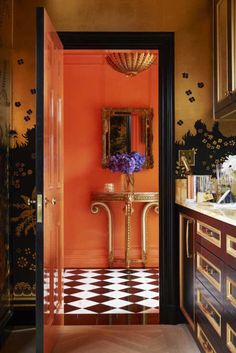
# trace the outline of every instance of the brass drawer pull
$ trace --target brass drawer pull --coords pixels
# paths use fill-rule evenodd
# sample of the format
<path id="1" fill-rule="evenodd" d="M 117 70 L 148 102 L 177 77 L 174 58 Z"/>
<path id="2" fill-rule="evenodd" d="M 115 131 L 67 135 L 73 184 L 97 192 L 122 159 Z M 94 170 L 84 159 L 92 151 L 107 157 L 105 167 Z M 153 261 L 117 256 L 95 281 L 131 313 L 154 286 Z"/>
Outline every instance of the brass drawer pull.
<path id="1" fill-rule="evenodd" d="M 205 352 L 210 353 L 214 352 L 211 347 L 207 341 L 205 341 L 204 343 L 203 341 L 203 346 L 205 350 Z"/>
<path id="2" fill-rule="evenodd" d="M 213 317 L 214 313 L 212 309 L 210 309 L 209 305 L 206 304 L 202 304 L 202 307 L 205 313 L 211 315 L 209 316 Z"/>
<path id="3" fill-rule="evenodd" d="M 210 275 L 214 275 L 216 272 L 214 269 L 210 268 L 209 267 L 208 272 Z"/>
<path id="4" fill-rule="evenodd" d="M 215 271 L 215 270 L 207 265 L 202 268 L 208 273 L 208 274 L 213 275 L 218 272 Z"/>

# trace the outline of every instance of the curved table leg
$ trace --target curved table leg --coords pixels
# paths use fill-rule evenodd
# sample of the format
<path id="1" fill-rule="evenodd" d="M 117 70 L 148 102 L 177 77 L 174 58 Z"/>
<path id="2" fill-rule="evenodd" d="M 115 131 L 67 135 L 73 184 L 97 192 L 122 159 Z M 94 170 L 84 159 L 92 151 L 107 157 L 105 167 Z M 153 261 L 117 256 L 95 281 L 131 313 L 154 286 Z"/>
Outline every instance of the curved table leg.
<path id="1" fill-rule="evenodd" d="M 157 202 L 149 202 L 151 203 L 147 203 L 143 209 L 142 214 L 142 230 L 141 234 L 142 238 L 142 260 L 144 267 L 146 266 L 147 258 L 147 230 L 146 232 L 147 224 L 147 215 L 150 209 L 153 208 L 154 208 L 154 210 L 158 215 L 159 211 L 159 206 Z"/>
<path id="2" fill-rule="evenodd" d="M 96 214 L 98 214 L 100 210 L 100 208 L 102 208 L 106 210 L 108 218 L 108 231 L 109 243 L 108 247 L 109 257 L 109 267 L 113 267 L 112 266 L 114 258 L 113 235 L 112 218 L 112 214 L 110 209 L 106 203 L 100 202 L 96 202 L 96 201 L 91 204 L 91 213 Z"/>

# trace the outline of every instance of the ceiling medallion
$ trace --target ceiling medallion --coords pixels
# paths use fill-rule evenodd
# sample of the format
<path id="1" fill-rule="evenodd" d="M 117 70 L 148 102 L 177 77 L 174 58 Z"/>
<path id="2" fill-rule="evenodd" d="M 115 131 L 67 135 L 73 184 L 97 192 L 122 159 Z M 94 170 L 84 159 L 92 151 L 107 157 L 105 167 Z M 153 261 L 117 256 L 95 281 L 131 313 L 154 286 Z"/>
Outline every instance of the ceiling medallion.
<path id="1" fill-rule="evenodd" d="M 126 75 L 127 76 L 132 77 L 143 71 L 148 69 L 153 63 L 156 59 L 156 55 L 152 53 L 146 52 L 116 52 L 110 54 L 106 56 L 106 60 L 109 65 L 115 70 Z"/>

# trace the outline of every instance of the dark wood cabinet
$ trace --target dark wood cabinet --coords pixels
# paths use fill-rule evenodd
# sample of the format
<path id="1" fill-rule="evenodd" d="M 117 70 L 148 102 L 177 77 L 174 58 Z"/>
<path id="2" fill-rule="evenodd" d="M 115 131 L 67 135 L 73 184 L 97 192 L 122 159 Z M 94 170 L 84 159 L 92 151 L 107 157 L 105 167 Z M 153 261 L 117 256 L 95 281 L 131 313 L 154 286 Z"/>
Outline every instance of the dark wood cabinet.
<path id="1" fill-rule="evenodd" d="M 236 259 L 236 226 L 219 220 L 199 212 L 195 211 L 190 208 L 179 206 L 180 272 L 180 307 L 192 330 L 193 335 L 202 353 L 236 353 L 236 267 L 235 263 Z"/>
<path id="2" fill-rule="evenodd" d="M 227 118 L 232 119 L 236 119 L 236 0 L 214 0 L 214 111 L 216 119 Z"/>
<path id="3" fill-rule="evenodd" d="M 222 304 L 224 300 L 224 264 L 222 260 L 221 260 L 213 254 L 197 244 L 196 245 L 196 262 L 195 266 L 196 270 L 196 278 L 198 278 L 209 292 Z"/>
<path id="4" fill-rule="evenodd" d="M 180 238 L 180 307 L 182 312 L 194 331 L 194 241 L 194 227 L 195 223 L 194 219 L 183 213 L 180 213 L 179 216 Z"/>

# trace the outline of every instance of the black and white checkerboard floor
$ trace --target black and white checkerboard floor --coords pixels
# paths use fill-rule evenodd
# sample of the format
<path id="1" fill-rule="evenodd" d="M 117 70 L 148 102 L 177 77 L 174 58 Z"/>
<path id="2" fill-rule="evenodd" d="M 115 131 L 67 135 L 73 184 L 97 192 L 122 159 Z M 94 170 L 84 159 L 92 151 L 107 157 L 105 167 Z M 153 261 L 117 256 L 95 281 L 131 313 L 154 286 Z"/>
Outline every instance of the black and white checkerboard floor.
<path id="1" fill-rule="evenodd" d="M 75 315 L 77 318 L 81 314 L 99 315 L 112 314 L 159 314 L 159 269 L 66 269 L 64 275 L 65 275 L 64 284 L 64 311 L 65 317 Z"/>

